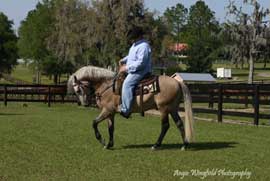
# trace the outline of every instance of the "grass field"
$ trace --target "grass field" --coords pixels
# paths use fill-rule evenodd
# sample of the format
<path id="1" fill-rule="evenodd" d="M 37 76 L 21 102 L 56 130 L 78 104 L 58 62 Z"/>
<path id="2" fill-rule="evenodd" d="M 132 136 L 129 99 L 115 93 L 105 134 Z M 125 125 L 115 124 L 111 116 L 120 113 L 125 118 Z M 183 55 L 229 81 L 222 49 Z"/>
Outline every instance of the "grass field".
<path id="1" fill-rule="evenodd" d="M 199 121 L 195 123 L 196 137 L 196 142 L 192 144 L 190 149 L 186 151 L 180 151 L 181 141 L 178 131 L 172 122 L 170 130 L 164 140 L 163 150 L 151 151 L 150 147 L 156 140 L 160 130 L 160 124 L 159 117 L 149 116 L 143 118 L 136 115 L 129 121 L 116 116 L 115 145 L 114 150 L 104 150 L 100 144 L 95 140 L 91 125 L 91 121 L 98 115 L 98 111 L 92 108 L 85 108 L 79 107 L 74 104 L 54 104 L 49 108 L 43 104 L 28 104 L 28 107 L 23 107 L 21 103 L 11 103 L 6 107 L 0 105 L 0 180 L 181 180 L 181 175 L 173 176 L 176 170 L 180 172 L 190 172 L 194 170 L 203 172 L 209 170 L 217 169 L 218 171 L 223 170 L 227 173 L 241 171 L 247 171 L 251 173 L 250 180 L 270 180 L 270 170 L 269 166 L 270 160 L 270 128 L 249 126 L 212 123 Z M 206 180 L 232 180 L 230 176 L 207 176 Z M 108 136 L 107 125 L 104 121 L 100 126 L 101 131 L 106 139 Z M 186 176 L 184 180 L 200 180 L 199 176 Z M 236 175 L 235 180 L 241 178 Z"/>
<path id="2" fill-rule="evenodd" d="M 34 71 L 29 67 L 21 64 L 18 64 L 12 72 L 11 75 L 14 78 L 25 81 L 31 83 L 33 82 L 33 79 L 35 75 Z M 53 79 L 49 79 L 49 77 L 44 75 L 41 75 L 41 84 L 53 84 Z M 65 75 L 61 77 L 61 81 L 65 81 L 67 79 L 66 76 L 67 75 Z M 6 81 L 1 79 L 0 82 L 1 83 L 11 83 Z"/>

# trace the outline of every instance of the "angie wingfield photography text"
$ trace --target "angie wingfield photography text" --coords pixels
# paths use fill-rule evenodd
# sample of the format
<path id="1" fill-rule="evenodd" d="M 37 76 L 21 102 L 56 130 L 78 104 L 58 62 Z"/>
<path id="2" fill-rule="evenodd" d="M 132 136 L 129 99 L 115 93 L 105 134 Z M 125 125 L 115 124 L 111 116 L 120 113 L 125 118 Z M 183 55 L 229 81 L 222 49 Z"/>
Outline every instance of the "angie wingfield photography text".
<path id="1" fill-rule="evenodd" d="M 183 170 L 179 170 L 177 169 L 173 171 L 173 176 L 178 177 L 180 177 L 180 179 L 184 179 L 186 177 L 196 177 L 202 179 L 204 179 L 210 177 L 226 177 L 232 179 L 250 179 L 252 175 L 252 172 L 247 169 L 243 170 L 236 170 L 238 171 L 222 168 L 214 168 L 210 169 L 208 168 L 204 170 L 197 169 Z"/>

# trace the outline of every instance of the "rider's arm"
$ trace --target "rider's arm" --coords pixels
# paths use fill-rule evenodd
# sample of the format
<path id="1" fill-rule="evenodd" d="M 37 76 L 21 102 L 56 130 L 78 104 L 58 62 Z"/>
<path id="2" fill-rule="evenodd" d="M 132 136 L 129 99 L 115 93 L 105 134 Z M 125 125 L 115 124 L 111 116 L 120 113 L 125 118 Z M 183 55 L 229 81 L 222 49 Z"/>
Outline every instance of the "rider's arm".
<path id="1" fill-rule="evenodd" d="M 151 51 L 148 46 L 148 44 L 147 46 L 146 44 L 138 48 L 137 52 L 136 53 L 136 57 L 132 57 L 134 58 L 131 64 L 128 65 L 127 68 L 128 73 L 133 73 L 143 69 L 145 64 L 146 64 L 147 60 L 148 62 L 150 58 L 150 51 Z"/>

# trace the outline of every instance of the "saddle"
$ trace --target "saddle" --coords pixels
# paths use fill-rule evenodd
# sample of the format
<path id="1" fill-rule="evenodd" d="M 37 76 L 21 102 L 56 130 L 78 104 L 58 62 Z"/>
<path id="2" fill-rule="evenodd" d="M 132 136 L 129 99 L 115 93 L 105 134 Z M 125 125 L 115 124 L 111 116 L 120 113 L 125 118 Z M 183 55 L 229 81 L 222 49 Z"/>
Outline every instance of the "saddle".
<path id="1" fill-rule="evenodd" d="M 140 96 L 141 114 L 143 116 L 144 116 L 143 101 L 143 96 L 146 94 L 158 92 L 160 91 L 159 86 L 158 76 L 149 74 L 147 74 L 138 84 L 135 89 L 134 94 L 134 96 Z M 117 95 L 121 96 L 122 91 L 121 93 L 123 82 L 127 75 L 125 74 L 121 74 L 123 75 L 120 75 L 114 80 L 113 85 L 113 91 L 115 95 Z"/>

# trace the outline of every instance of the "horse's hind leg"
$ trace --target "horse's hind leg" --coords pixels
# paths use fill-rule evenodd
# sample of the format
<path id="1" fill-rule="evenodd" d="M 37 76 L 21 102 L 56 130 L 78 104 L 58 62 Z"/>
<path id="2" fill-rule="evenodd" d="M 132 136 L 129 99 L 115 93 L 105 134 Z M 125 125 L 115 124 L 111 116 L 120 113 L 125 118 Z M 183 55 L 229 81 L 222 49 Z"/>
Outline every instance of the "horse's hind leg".
<path id="1" fill-rule="evenodd" d="M 161 123 L 161 132 L 159 137 L 157 141 L 152 147 L 153 150 L 159 148 L 161 146 L 163 139 L 167 132 L 169 128 L 170 127 L 169 122 L 168 114 L 166 113 L 162 113 L 161 118 L 162 116 Z"/>
<path id="2" fill-rule="evenodd" d="M 188 145 L 188 143 L 185 138 L 185 133 L 183 121 L 181 119 L 177 111 L 175 111 L 171 113 L 171 115 L 177 127 L 180 132 L 181 136 L 183 140 L 184 145 L 183 146 L 181 149 L 184 150 L 185 150 L 185 149 Z"/>

